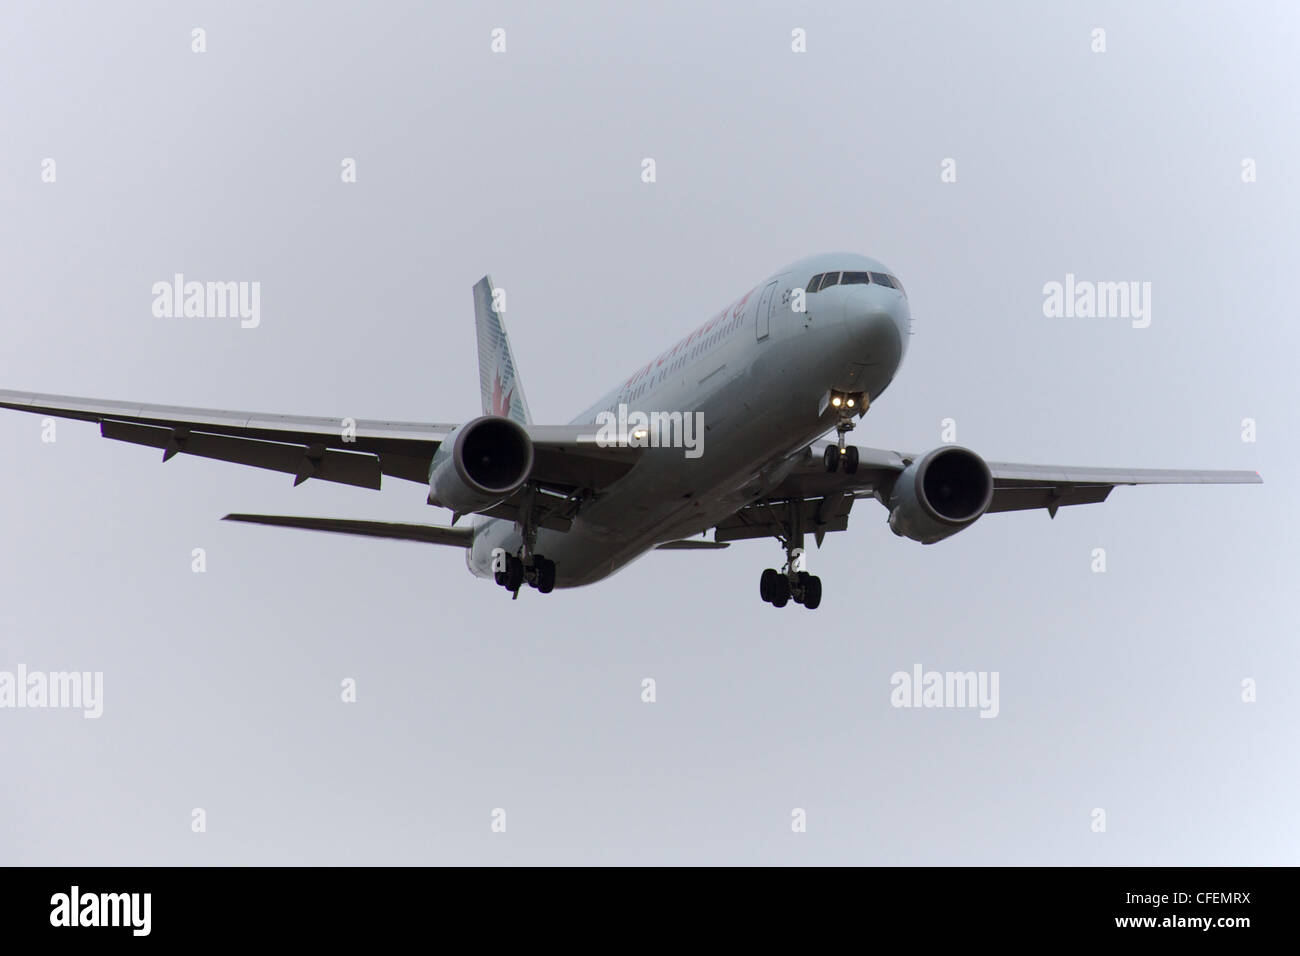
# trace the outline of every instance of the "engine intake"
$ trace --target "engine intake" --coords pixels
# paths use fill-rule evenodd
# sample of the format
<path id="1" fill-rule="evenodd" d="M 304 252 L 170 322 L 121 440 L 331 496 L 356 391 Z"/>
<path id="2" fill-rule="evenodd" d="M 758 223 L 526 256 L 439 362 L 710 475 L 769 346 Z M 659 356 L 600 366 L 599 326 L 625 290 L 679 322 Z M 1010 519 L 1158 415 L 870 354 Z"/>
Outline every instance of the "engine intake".
<path id="1" fill-rule="evenodd" d="M 486 510 L 507 499 L 525 483 L 531 473 L 534 460 L 533 444 L 526 431 L 513 420 L 497 416 L 483 416 L 458 427 L 442 442 L 431 463 L 429 503 L 449 508 L 459 515 Z"/>
<path id="2" fill-rule="evenodd" d="M 931 544 L 948 537 L 967 527 L 985 513 L 993 498 L 993 479 L 990 469 L 981 457 L 968 449 L 956 446 L 945 446 L 933 450 L 911 464 L 899 475 L 888 499 L 890 528 L 897 534 L 925 544 Z"/>

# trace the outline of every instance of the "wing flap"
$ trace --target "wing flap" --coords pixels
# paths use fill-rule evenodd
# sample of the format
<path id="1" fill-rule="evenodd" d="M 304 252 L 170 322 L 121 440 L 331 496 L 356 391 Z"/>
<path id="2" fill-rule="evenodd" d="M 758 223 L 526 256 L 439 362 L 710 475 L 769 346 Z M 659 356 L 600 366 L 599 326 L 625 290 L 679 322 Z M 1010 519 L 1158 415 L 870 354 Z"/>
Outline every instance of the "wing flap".
<path id="1" fill-rule="evenodd" d="M 101 423 L 101 435 L 105 438 L 162 449 L 165 461 L 177 453 L 265 469 L 293 475 L 297 485 L 310 478 L 378 490 L 381 486 L 380 460 L 375 455 L 328 450 L 318 445 L 305 447 L 289 444 L 232 437 L 107 420 Z"/>
<path id="2" fill-rule="evenodd" d="M 1043 487 L 999 487 L 995 481 L 994 494 L 987 513 L 1046 508 L 1053 510 L 1057 507 L 1104 502 L 1113 489 L 1114 485 L 1093 485 L 1071 488 L 1049 486 Z"/>
<path id="3" fill-rule="evenodd" d="M 854 500 L 853 495 L 843 494 L 822 498 L 759 502 L 743 508 L 717 524 L 713 541 L 722 542 L 784 535 L 791 516 L 795 518 L 797 530 L 807 533 L 814 533 L 819 543 L 825 533 L 847 530 L 849 512 Z"/>

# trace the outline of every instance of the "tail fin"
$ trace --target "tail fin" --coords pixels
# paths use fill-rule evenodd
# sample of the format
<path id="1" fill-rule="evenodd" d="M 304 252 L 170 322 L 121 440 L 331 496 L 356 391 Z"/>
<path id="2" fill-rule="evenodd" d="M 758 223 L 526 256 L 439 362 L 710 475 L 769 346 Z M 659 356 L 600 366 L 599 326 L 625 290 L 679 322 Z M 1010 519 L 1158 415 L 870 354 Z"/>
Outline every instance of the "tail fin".
<path id="1" fill-rule="evenodd" d="M 483 413 L 503 416 L 523 425 L 531 424 L 531 418 L 501 314 L 505 310 L 496 311 L 496 291 L 489 276 L 485 276 L 473 287 L 475 310 L 482 404 Z"/>

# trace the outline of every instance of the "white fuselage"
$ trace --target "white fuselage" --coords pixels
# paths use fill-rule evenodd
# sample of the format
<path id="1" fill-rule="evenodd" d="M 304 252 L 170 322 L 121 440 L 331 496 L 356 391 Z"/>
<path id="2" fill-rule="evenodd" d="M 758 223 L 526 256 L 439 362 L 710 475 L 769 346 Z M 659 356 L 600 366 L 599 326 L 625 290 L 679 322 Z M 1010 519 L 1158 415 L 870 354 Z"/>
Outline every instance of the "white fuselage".
<path id="1" fill-rule="evenodd" d="M 573 587 L 593 583 L 617 571 L 658 544 L 699 534 L 763 497 L 781 480 L 791 456 L 834 427 L 838 413 L 822 404 L 829 390 L 864 392 L 874 401 L 893 379 L 902 361 L 910 328 L 910 313 L 904 292 L 879 284 L 840 285 L 806 296 L 804 313 L 792 310 L 795 289 L 803 289 L 814 275 L 832 270 L 890 272 L 878 261 L 854 254 L 828 254 L 800 260 L 761 283 L 636 372 L 572 421 L 596 426 L 600 412 L 618 412 L 619 405 L 645 412 L 703 413 L 702 455 L 688 458 L 683 448 L 646 448 L 626 476 L 583 506 L 567 532 L 539 529 L 535 551 L 556 563 L 556 587 Z M 466 561 L 477 576 L 491 577 L 494 549 L 517 553 L 522 543 L 514 521 L 479 517 Z"/>

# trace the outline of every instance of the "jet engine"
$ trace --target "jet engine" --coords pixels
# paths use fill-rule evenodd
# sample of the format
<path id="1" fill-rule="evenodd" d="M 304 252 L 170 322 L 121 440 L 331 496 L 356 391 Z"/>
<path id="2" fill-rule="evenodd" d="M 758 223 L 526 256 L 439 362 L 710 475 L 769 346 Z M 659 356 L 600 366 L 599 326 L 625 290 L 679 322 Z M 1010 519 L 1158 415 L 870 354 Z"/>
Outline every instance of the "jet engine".
<path id="1" fill-rule="evenodd" d="M 890 510 L 889 524 L 894 533 L 925 544 L 931 544 L 944 539 L 971 525 L 988 509 L 993 497 L 993 479 L 990 469 L 981 457 L 968 449 L 956 446 L 945 446 L 933 450 L 910 464 L 900 473 L 888 497 L 887 506 Z"/>
<path id="2" fill-rule="evenodd" d="M 525 483 L 532 470 L 534 459 L 533 443 L 522 426 L 512 420 L 497 416 L 483 416 L 457 427 L 441 444 L 431 463 L 428 502 L 463 514 L 484 511 L 507 499 Z"/>

